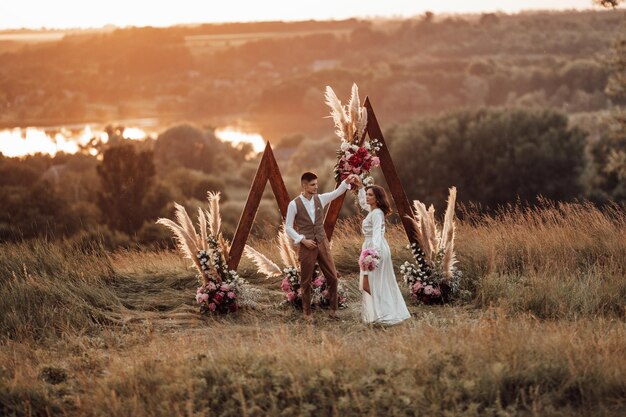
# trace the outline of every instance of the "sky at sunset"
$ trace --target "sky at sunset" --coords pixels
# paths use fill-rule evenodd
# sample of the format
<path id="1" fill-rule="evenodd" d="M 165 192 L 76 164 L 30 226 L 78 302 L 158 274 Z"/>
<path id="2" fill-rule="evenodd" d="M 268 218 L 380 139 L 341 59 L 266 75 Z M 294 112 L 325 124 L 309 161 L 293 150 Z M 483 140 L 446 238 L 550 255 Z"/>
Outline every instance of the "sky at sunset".
<path id="1" fill-rule="evenodd" d="M 76 28 L 99 27 L 109 24 L 120 26 L 166 26 L 183 23 L 283 20 L 332 19 L 342 19 L 352 17 L 404 17 L 417 15 L 429 10 L 438 13 L 501 11 L 510 13 L 524 10 L 547 9 L 593 9 L 592 0 L 527 0 L 523 1 L 503 0 L 447 0 L 443 2 L 432 2 L 405 0 L 299 0 L 295 1 L 269 0 L 218 0 L 193 1 L 189 0 L 164 1 L 158 0 L 116 0 L 102 1 L 80 0 L 0 0 L 0 29 L 29 28 Z"/>

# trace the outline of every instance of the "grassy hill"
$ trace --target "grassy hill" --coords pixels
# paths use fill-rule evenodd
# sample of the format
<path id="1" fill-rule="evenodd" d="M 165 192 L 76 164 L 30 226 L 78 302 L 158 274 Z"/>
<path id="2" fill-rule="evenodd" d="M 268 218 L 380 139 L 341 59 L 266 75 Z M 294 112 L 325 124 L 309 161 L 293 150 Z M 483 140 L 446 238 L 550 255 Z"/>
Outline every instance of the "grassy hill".
<path id="1" fill-rule="evenodd" d="M 126 251 L 106 252 L 101 246 L 39 241 L 0 246 L 0 411 L 1 415 L 142 416 L 386 415 L 549 416 L 619 416 L 626 406 L 625 360 L 626 338 L 624 311 L 626 304 L 626 215 L 621 207 L 602 212 L 588 205 L 548 204 L 532 210 L 510 209 L 493 216 L 469 215 L 459 224 L 457 246 L 463 276 L 464 295 L 453 306 L 409 306 L 414 318 L 393 328 L 360 324 L 355 260 L 359 249 L 358 218 L 342 222 L 336 231 L 332 249 L 343 282 L 350 292 L 349 308 L 340 312 L 342 323 L 328 321 L 323 312 L 316 312 L 316 325 L 303 324 L 300 314 L 283 305 L 277 278 L 267 280 L 255 274 L 250 262 L 244 261 L 238 271 L 263 292 L 257 308 L 225 317 L 200 317 L 193 304 L 196 277 L 175 252 Z M 396 266 L 410 257 L 402 230 L 394 225 L 387 232 Z M 265 253 L 272 254 L 272 240 L 256 240 L 251 245 Z"/>

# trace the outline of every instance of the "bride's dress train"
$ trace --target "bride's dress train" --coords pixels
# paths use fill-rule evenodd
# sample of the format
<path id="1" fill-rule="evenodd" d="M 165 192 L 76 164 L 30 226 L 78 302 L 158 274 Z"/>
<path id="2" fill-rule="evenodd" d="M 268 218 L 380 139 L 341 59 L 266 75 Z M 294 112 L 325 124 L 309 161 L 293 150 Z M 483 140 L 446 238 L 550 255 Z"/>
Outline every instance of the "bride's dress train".
<path id="1" fill-rule="evenodd" d="M 384 236 L 385 228 L 385 216 L 382 210 L 378 208 L 373 210 L 365 201 L 365 189 L 361 188 L 358 195 L 360 204 L 363 209 L 369 211 L 362 224 L 362 229 L 365 239 L 361 249 L 373 248 L 377 249 L 381 257 L 379 265 L 374 271 L 367 271 L 368 279 L 371 295 L 363 290 L 363 271 L 360 272 L 359 287 L 362 293 L 362 320 L 367 323 L 374 323 L 395 324 L 411 317 L 396 280 L 392 262 L 390 248 Z"/>

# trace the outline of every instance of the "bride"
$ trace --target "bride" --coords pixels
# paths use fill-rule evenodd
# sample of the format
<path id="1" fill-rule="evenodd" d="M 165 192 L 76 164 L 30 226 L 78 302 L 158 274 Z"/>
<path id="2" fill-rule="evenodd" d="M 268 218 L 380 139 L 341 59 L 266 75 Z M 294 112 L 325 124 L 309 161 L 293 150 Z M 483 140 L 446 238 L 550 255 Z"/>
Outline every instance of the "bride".
<path id="1" fill-rule="evenodd" d="M 359 288 L 362 292 L 362 320 L 367 323 L 373 323 L 396 324 L 411 317 L 397 283 L 392 264 L 390 248 L 384 236 L 385 230 L 385 216 L 391 213 L 390 205 L 384 189 L 377 185 L 364 187 L 357 175 L 355 181 L 359 188 L 358 195 L 359 203 L 363 209 L 369 212 L 362 224 L 362 231 L 365 237 L 362 249 L 375 248 L 380 255 L 380 264 L 372 271 L 361 271 Z"/>

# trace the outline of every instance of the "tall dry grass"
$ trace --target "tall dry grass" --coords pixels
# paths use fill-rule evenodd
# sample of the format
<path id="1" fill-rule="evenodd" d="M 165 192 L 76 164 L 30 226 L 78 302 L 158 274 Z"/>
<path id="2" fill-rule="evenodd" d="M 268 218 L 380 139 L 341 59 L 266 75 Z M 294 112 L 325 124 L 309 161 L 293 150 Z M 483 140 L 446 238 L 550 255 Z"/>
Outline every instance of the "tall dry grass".
<path id="1" fill-rule="evenodd" d="M 626 328 L 623 315 L 626 302 L 626 216 L 622 207 L 612 207 L 602 211 L 586 204 L 546 204 L 536 209 L 509 208 L 489 217 L 466 212 L 459 225 L 457 245 L 466 296 L 452 306 L 409 306 L 415 318 L 402 325 L 389 328 L 361 325 L 356 285 L 357 259 L 361 243 L 358 218 L 343 222 L 336 228 L 333 251 L 342 279 L 352 296 L 349 308 L 341 312 L 344 322 L 335 324 L 318 312 L 316 326 L 302 324 L 299 313 L 277 306 L 283 298 L 276 279 L 266 280 L 255 275 L 253 265 L 244 259 L 239 271 L 265 293 L 257 309 L 218 319 L 198 317 L 193 302 L 195 275 L 175 253 L 132 250 L 109 253 L 96 243 L 88 246 L 40 241 L 0 246 L 0 415 L 145 416 L 377 415 L 402 416 L 432 415 L 499 416 L 621 416 L 626 406 Z M 387 234 L 397 266 L 410 257 L 402 227 L 388 226 Z M 255 248 L 279 261 L 272 241 L 252 241 Z"/>
<path id="2" fill-rule="evenodd" d="M 149 253 L 126 251 L 110 254 L 97 242 L 87 246 L 73 244 L 69 242 L 52 242 L 38 240 L 24 243 L 0 245 L 0 336 L 12 339 L 40 339 L 58 336 L 67 332 L 97 331 L 101 325 L 117 324 L 121 325 L 147 312 L 175 310 L 189 304 L 189 295 L 194 289 L 194 275 L 174 253 Z"/>
<path id="3" fill-rule="evenodd" d="M 626 363 L 623 359 L 626 336 L 624 324 L 602 319 L 544 323 L 527 317 L 508 318 L 496 310 L 476 316 L 449 310 L 421 312 L 416 320 L 391 328 L 373 328 L 354 322 L 340 324 L 320 322 L 315 327 L 264 318 L 211 322 L 210 327 L 188 331 L 156 331 L 142 327 L 126 334 L 106 332 L 97 337 L 80 337 L 58 343 L 56 350 L 28 349 L 22 344 L 9 344 L 0 354 L 5 376 L 0 381 L 0 412 L 22 414 L 46 415 L 47 410 L 79 416 L 314 416 L 419 416 L 498 416 L 509 415 L 572 416 L 620 416 L 626 406 Z"/>
<path id="4" fill-rule="evenodd" d="M 554 203 L 543 200 L 534 208 L 507 207 L 492 215 L 486 215 L 464 208 L 463 220 L 458 221 L 456 251 L 463 274 L 461 303 L 469 302 L 477 307 L 502 306 L 512 313 L 530 312 L 540 318 L 624 317 L 626 305 L 626 207 L 614 205 L 601 210 L 588 203 Z M 355 217 L 339 224 L 335 231 L 332 244 L 335 263 L 339 271 L 347 275 L 358 271 L 357 261 L 362 241 L 359 218 Z M 398 268 L 403 262 L 412 260 L 404 230 L 400 225 L 388 225 L 386 235 L 392 251 L 397 278 L 401 280 Z M 272 241 L 256 242 L 263 253 L 273 255 Z"/>
<path id="5" fill-rule="evenodd" d="M 569 318 L 603 316 L 624 317 L 626 302 L 626 209 L 622 206 L 611 206 L 600 210 L 590 204 L 571 204 L 542 201 L 540 206 L 532 208 L 509 207 L 492 216 L 484 216 L 467 213 L 466 220 L 461 223 L 457 247 L 462 268 L 466 276 L 464 284 L 473 293 L 475 306 L 500 305 L 512 312 L 528 311 L 542 318 Z"/>
<path id="6" fill-rule="evenodd" d="M 109 286 L 114 280 L 115 274 L 107 254 L 96 244 L 87 248 L 79 248 L 66 243 L 53 243 L 40 240 L 25 243 L 13 244 L 0 245 L 0 328 L 3 336 L 13 339 L 26 338 L 38 339 L 59 333 L 65 330 L 88 328 L 95 323 L 105 323 L 110 321 L 108 313 L 119 308 L 119 303 Z"/>

